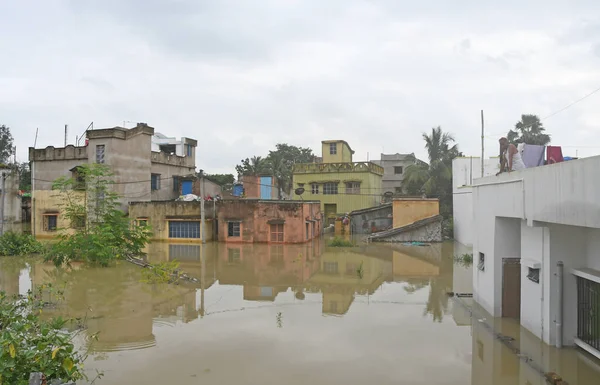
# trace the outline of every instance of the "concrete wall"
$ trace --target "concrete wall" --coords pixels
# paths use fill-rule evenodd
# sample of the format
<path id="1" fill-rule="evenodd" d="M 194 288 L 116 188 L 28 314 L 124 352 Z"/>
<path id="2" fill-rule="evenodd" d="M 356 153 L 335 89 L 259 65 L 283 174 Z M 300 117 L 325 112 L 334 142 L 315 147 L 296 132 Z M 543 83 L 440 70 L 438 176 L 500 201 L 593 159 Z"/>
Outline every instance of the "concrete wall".
<path id="1" fill-rule="evenodd" d="M 381 154 L 381 160 L 372 161 L 384 168 L 384 174 L 382 180 L 382 184 L 383 192 L 402 193 L 402 182 L 407 168 L 415 163 L 413 158 L 415 154 L 400 154 Z M 395 167 L 403 167 L 402 173 L 398 174 L 395 173 Z"/>
<path id="2" fill-rule="evenodd" d="M 392 204 L 386 204 L 369 210 L 357 211 L 350 213 L 350 230 L 352 234 L 368 234 L 389 229 L 392 227 Z"/>
<path id="3" fill-rule="evenodd" d="M 169 221 L 201 221 L 201 209 L 200 202 L 162 201 L 156 201 L 152 202 L 129 202 L 129 215 L 131 219 L 138 220 L 147 220 L 152 229 L 152 240 L 169 240 L 169 242 L 181 242 L 198 241 L 201 239 L 195 238 L 191 239 L 183 238 L 169 238 Z M 211 241 L 214 237 L 214 224 L 213 220 L 215 211 L 215 207 L 212 202 L 205 202 L 206 228 L 206 240 Z"/>
<path id="4" fill-rule="evenodd" d="M 274 201 L 242 199 L 222 201 L 218 202 L 218 236 L 220 241 L 244 243 L 271 243 L 270 222 L 275 220 L 283 221 L 284 231 L 284 238 L 283 243 L 302 243 L 319 236 L 322 230 L 320 206 L 318 202 Z M 228 222 L 240 222 L 240 237 L 235 237 L 228 236 Z"/>
<path id="5" fill-rule="evenodd" d="M 58 229 L 71 227 L 70 221 L 66 218 L 64 212 L 60 209 L 64 204 L 66 197 L 63 193 L 51 190 L 37 190 L 35 193 L 35 205 L 32 209 L 32 234 L 39 239 L 51 239 L 57 236 L 58 232 Z M 44 217 L 48 215 L 57 215 L 57 230 L 53 231 L 48 231 L 44 229 Z M 84 192 L 73 192 L 73 197 L 83 203 Z"/>
<path id="6" fill-rule="evenodd" d="M 176 191 L 173 178 L 175 176 L 182 176 L 193 175 L 195 170 L 191 168 L 157 163 L 151 163 L 151 174 L 160 174 L 161 184 L 160 189 L 151 191 L 151 195 L 150 196 L 151 200 L 170 200 L 175 199 L 180 196 L 180 185 Z M 145 187 L 147 192 L 150 192 L 151 186 L 151 182 L 147 182 Z M 146 200 L 144 199 L 134 199 L 137 200 Z"/>
<path id="7" fill-rule="evenodd" d="M 432 216 L 439 215 L 439 200 L 435 199 L 411 198 L 397 198 L 393 200 L 393 227 L 396 228 L 401 227 Z"/>
<path id="8" fill-rule="evenodd" d="M 244 197 L 248 199 L 261 199 L 261 176 L 246 175 L 248 176 L 242 176 L 242 182 L 244 189 Z M 276 180 L 272 176 L 264 175 L 266 177 L 271 177 L 271 199 L 278 199 L 278 188 L 276 184 Z"/>
<path id="9" fill-rule="evenodd" d="M 16 232 L 22 232 L 22 201 L 18 194 L 19 182 L 19 175 L 16 170 L 6 169 L 2 169 L 0 172 L 0 189 L 2 201 L 0 201 L 0 207 L 2 208 L 3 212 L 2 222 L 0 227 L 0 231 L 5 232 L 11 231 Z"/>
<path id="10" fill-rule="evenodd" d="M 600 184 L 595 176 L 600 168 L 600 156 L 545 166 L 475 180 L 473 189 L 474 237 L 474 263 L 477 264 L 479 251 L 486 254 L 486 265 L 484 273 L 474 268 L 474 299 L 495 316 L 501 315 L 502 269 L 502 258 L 508 256 L 521 257 L 521 324 L 532 333 L 551 345 L 556 342 L 555 318 L 560 310 L 563 315 L 563 335 L 565 344 L 572 344 L 576 331 L 576 311 L 577 301 L 575 277 L 569 273 L 571 268 L 600 268 L 597 252 L 600 224 L 599 208 Z M 564 261 L 564 308 L 558 310 L 555 274 L 557 261 Z M 535 283 L 526 278 L 528 268 L 536 264 L 540 266 L 540 284 Z M 518 241 L 515 232 L 515 228 L 519 230 Z M 514 249 L 514 245 L 519 245 L 519 250 Z"/>
<path id="11" fill-rule="evenodd" d="M 462 157 L 453 159 L 452 166 L 453 190 L 453 213 L 454 239 L 459 242 L 467 246 L 472 246 L 473 224 L 473 208 L 472 191 L 471 186 L 474 179 L 481 177 L 481 163 L 479 157 Z M 484 176 L 495 175 L 499 170 L 499 157 L 493 157 L 484 160 Z"/>
<path id="12" fill-rule="evenodd" d="M 373 239 L 373 241 L 380 242 L 427 242 L 425 243 L 434 242 L 438 242 L 442 240 L 441 220 L 431 223 L 430 223 L 413 230 L 397 234 L 393 234 L 386 237 Z"/>

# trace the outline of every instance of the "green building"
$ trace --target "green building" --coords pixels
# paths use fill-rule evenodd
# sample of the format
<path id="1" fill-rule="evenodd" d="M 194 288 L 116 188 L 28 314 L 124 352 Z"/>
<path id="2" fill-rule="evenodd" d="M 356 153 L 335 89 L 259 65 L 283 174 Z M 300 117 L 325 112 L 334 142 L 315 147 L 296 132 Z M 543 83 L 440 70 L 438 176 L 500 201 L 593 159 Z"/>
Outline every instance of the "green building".
<path id="1" fill-rule="evenodd" d="M 382 179 L 384 168 L 372 162 L 353 162 L 352 156 L 354 152 L 344 140 L 328 140 L 322 142 L 322 158 L 319 162 L 313 163 L 295 164 L 293 172 L 293 182 L 294 188 L 302 187 L 306 191 L 300 196 L 294 194 L 294 199 L 315 200 L 321 201 L 321 210 L 325 213 L 326 223 L 331 223 L 337 215 L 348 213 L 355 210 L 376 206 L 380 204 L 382 196 Z"/>

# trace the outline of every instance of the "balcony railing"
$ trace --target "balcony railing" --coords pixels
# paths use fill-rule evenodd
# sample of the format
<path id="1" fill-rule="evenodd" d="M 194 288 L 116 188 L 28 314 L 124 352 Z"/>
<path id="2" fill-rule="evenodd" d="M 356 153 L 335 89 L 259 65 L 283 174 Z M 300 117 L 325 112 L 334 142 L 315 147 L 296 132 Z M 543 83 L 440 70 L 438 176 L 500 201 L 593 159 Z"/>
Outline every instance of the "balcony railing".
<path id="1" fill-rule="evenodd" d="M 295 164 L 293 171 L 296 174 L 330 173 L 351 172 L 370 172 L 382 176 L 384 172 L 383 167 L 371 162 L 346 162 L 342 163 L 307 163 Z"/>
<path id="2" fill-rule="evenodd" d="M 169 165 L 190 167 L 194 167 L 194 160 L 190 157 L 186 157 L 175 155 L 168 154 L 164 152 L 159 152 L 151 151 L 151 161 L 155 163 L 160 163 Z"/>

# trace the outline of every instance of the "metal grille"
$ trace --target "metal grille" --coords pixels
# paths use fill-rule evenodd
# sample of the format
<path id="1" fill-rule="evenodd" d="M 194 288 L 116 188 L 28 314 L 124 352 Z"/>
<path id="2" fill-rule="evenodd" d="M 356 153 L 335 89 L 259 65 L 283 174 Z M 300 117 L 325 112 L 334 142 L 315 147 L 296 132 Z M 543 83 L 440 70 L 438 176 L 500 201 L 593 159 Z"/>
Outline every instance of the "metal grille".
<path id="1" fill-rule="evenodd" d="M 591 346 L 595 349 L 600 351 L 600 284 L 581 277 L 577 277 L 577 317 L 578 322 L 577 331 L 577 337 L 584 342 Z"/>
<path id="2" fill-rule="evenodd" d="M 200 238 L 200 222 L 196 221 L 169 221 L 169 238 Z"/>
<path id="3" fill-rule="evenodd" d="M 105 145 L 97 145 L 96 148 L 96 163 L 102 164 L 105 163 Z"/>

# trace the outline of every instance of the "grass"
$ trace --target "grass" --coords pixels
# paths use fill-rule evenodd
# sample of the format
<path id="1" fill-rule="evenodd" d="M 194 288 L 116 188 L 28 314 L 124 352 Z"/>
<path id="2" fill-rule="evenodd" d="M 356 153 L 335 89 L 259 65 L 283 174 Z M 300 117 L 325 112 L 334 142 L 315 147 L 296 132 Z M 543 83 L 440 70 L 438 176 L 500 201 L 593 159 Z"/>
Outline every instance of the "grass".
<path id="1" fill-rule="evenodd" d="M 458 255 L 454 256 L 454 261 L 466 267 L 471 266 L 473 262 L 473 254 L 471 254 L 465 253 L 467 254 Z"/>
<path id="2" fill-rule="evenodd" d="M 333 247 L 356 247 L 356 244 L 353 242 L 340 237 L 335 236 L 333 239 L 328 242 L 328 246 Z"/>

